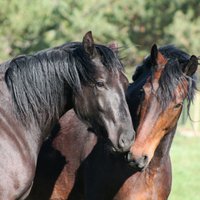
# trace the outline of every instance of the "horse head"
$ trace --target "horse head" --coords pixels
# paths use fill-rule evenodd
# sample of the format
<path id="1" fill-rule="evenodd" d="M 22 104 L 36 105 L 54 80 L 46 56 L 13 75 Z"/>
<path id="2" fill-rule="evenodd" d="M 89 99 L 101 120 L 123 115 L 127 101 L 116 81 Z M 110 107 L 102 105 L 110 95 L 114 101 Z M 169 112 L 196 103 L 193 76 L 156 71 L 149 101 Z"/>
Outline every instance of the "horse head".
<path id="1" fill-rule="evenodd" d="M 145 82 L 143 81 L 141 86 L 140 94 L 141 92 L 140 99 L 142 101 L 135 114 L 138 118 L 138 121 L 135 141 L 130 150 L 128 157 L 129 163 L 137 168 L 142 169 L 146 167 L 154 156 L 155 151 L 163 137 L 176 127 L 179 118 L 183 107 L 183 103 L 186 98 L 190 104 L 193 97 L 195 87 L 194 84 L 193 76 L 197 69 L 198 61 L 196 56 L 191 56 L 187 62 L 181 63 L 176 59 L 168 59 L 158 50 L 156 44 L 152 48 L 150 58 L 150 65 L 149 69 L 150 73 L 146 73 L 144 74 L 148 74 L 145 78 Z M 144 71 L 139 73 L 143 73 L 145 72 Z"/>
<path id="2" fill-rule="evenodd" d="M 115 53 L 115 49 L 111 50 L 112 46 L 110 48 L 105 46 L 101 45 L 94 44 L 92 33 L 88 32 L 84 37 L 82 43 L 83 49 L 86 56 L 90 59 L 92 66 L 95 66 L 96 73 L 93 75 L 94 81 L 88 84 L 82 85 L 82 94 L 74 97 L 75 101 L 75 105 L 74 107 L 76 112 L 80 118 L 85 120 L 92 129 L 98 136 L 102 136 L 109 139 L 108 141 L 111 142 L 114 148 L 113 149 L 120 152 L 128 151 L 131 145 L 134 138 L 135 133 L 132 125 L 131 118 L 126 100 L 125 93 L 128 86 L 128 80 L 124 74 L 123 67 L 120 61 Z"/>

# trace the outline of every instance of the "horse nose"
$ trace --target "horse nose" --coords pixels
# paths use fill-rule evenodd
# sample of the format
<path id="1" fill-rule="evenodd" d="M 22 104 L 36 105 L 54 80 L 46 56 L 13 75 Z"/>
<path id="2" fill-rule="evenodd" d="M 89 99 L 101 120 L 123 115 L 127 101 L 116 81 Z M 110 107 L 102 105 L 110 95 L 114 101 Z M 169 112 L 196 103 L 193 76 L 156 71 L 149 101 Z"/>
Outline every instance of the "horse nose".
<path id="1" fill-rule="evenodd" d="M 145 168 L 147 166 L 148 162 L 148 156 L 146 155 L 141 155 L 143 156 L 136 158 L 138 157 L 136 157 L 130 152 L 129 151 L 126 157 L 127 160 L 130 166 L 136 168 L 137 170 L 141 170 Z"/>
<path id="2" fill-rule="evenodd" d="M 118 145 L 119 149 L 120 149 L 124 152 L 128 151 L 130 148 L 134 140 L 135 133 L 131 133 L 127 134 L 121 134 L 119 138 L 119 142 Z"/>

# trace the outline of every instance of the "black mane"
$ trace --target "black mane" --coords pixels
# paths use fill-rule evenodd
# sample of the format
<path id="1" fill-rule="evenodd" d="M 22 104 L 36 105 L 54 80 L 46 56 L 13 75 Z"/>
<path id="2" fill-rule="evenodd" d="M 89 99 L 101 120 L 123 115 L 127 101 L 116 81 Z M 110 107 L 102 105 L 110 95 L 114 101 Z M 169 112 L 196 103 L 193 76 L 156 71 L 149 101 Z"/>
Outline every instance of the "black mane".
<path id="1" fill-rule="evenodd" d="M 185 52 L 180 50 L 174 46 L 172 45 L 167 45 L 160 48 L 159 47 L 159 51 L 168 59 L 168 61 L 163 71 L 159 80 L 159 86 L 157 95 L 163 109 L 164 109 L 173 98 L 174 96 L 174 91 L 176 87 L 179 83 L 183 84 L 185 79 L 189 82 L 188 87 L 188 91 L 187 95 L 188 105 L 188 112 L 189 110 L 190 104 L 194 97 L 194 95 L 196 87 L 196 80 L 194 76 L 190 77 L 185 75 L 182 70 L 182 67 L 186 65 L 190 59 L 190 55 Z M 144 60 L 136 69 L 136 70 L 132 78 L 134 82 L 135 81 L 139 78 L 141 74 L 145 73 L 150 71 L 150 76 L 154 75 L 153 74 L 152 65 L 150 56 L 149 56 L 144 59 Z"/>
<path id="2" fill-rule="evenodd" d="M 81 94 L 81 85 L 86 85 L 91 83 L 95 83 L 95 74 L 97 70 L 94 64 L 88 54 L 84 50 L 82 43 L 72 42 L 55 48 L 44 50 L 32 55 L 25 55 L 17 57 L 8 62 L 8 68 L 5 75 L 5 81 L 13 97 L 17 109 L 17 113 L 21 120 L 25 122 L 33 116 L 38 122 L 41 121 L 41 114 L 44 113 L 50 118 L 55 115 L 57 119 L 59 115 L 58 105 L 63 105 L 66 100 L 66 85 L 68 89 L 76 95 Z M 101 59 L 101 61 L 108 70 L 122 70 L 123 68 L 120 62 L 112 50 L 102 45 L 95 45 L 98 53 Z"/>
<path id="3" fill-rule="evenodd" d="M 173 59 L 177 59 L 179 63 L 184 64 L 185 64 L 189 61 L 190 57 L 190 55 L 183 51 L 177 48 L 173 45 L 166 45 L 164 46 L 159 48 L 159 51 L 166 57 L 164 58 Z M 150 70 L 152 65 L 151 60 L 151 58 L 149 54 L 143 61 L 142 63 L 137 66 L 135 72 L 132 77 L 132 80 L 135 81 L 140 75 L 142 73 L 145 71 L 149 71 Z"/>

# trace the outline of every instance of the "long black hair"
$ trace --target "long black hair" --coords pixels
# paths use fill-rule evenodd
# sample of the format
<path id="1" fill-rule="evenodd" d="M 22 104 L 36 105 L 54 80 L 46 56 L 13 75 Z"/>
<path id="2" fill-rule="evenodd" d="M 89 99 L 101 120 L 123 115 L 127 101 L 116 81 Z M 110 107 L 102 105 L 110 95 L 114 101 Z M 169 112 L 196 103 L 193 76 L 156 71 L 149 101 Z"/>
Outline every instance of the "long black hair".
<path id="1" fill-rule="evenodd" d="M 66 100 L 67 92 L 71 91 L 74 94 L 79 94 L 81 91 L 81 85 L 86 85 L 95 82 L 95 74 L 98 70 L 89 55 L 84 50 L 82 43 L 76 42 L 71 42 L 55 48 L 44 50 L 32 55 L 25 55 L 17 57 L 7 63 L 8 67 L 5 76 L 5 81 L 13 97 L 17 109 L 17 113 L 21 120 L 24 121 L 33 117 L 37 119 L 37 121 L 41 121 L 41 113 L 45 113 L 50 118 L 55 115 L 58 119 L 59 112 L 58 105 L 63 105 Z M 98 55 L 101 59 L 102 63 L 107 70 L 122 70 L 123 66 L 113 51 L 109 48 L 103 45 L 95 45 Z M 66 88 L 68 85 L 68 91 Z"/>

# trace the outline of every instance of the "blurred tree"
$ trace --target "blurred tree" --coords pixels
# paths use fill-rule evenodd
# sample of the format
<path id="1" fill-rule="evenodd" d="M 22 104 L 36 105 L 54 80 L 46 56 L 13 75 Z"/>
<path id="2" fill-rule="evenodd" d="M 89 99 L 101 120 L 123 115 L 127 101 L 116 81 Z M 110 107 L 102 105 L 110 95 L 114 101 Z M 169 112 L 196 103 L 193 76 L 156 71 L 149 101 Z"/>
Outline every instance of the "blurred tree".
<path id="1" fill-rule="evenodd" d="M 20 54 L 31 53 L 46 48 L 55 46 L 70 41 L 80 41 L 87 31 L 92 30 L 96 42 L 107 44 L 115 40 L 119 45 L 125 65 L 132 66 L 141 61 L 144 56 L 148 54 L 152 44 L 156 42 L 159 46 L 170 43 L 174 44 L 184 49 L 191 54 L 199 55 L 200 27 L 200 0 L 176 0 L 172 1 L 166 0 L 100 0 L 101 1 L 93 0 L 36 0 L 32 1 L 28 0 L 0 0 L 0 22 L 1 26 L 0 33 L 0 59 L 1 61 Z M 129 68 L 130 74 L 134 71 L 133 67 Z"/>
<path id="2" fill-rule="evenodd" d="M 179 46 L 183 48 L 191 53 L 199 55 L 199 51 L 200 47 L 198 42 L 196 41 L 200 41 L 200 17 L 196 18 L 194 18 L 194 11 L 191 9 L 189 9 L 185 14 L 181 11 L 177 11 L 174 16 L 173 22 L 171 23 L 166 31 L 170 36 L 170 42 Z"/>
<path id="3" fill-rule="evenodd" d="M 95 0 L 51 0 L 37 0 L 33 1 L 23 0 L 10 0 L 8 1 L 0 0 L 0 21 L 1 25 L 0 34 L 0 59 L 3 60 L 18 54 L 28 53 L 53 46 L 61 44 L 68 41 L 80 41 L 84 33 L 89 30 L 93 31 L 96 42 L 107 44 L 115 39 L 123 49 L 122 54 L 125 63 L 133 66 L 135 62 L 139 62 L 144 55 L 146 55 L 153 43 L 158 43 L 159 46 L 168 43 L 174 43 L 179 46 L 186 48 L 189 52 L 198 53 L 198 40 L 200 36 L 199 32 L 200 22 L 199 0 L 176 0 L 172 1 L 164 0 L 122 0 L 103 0 L 99 1 Z"/>
<path id="4" fill-rule="evenodd" d="M 22 54 L 28 52 L 37 50 L 49 46 L 49 44 L 46 40 L 44 36 L 49 30 L 56 28 L 54 23 L 52 21 L 51 14 L 55 4 L 53 1 L 44 0 L 42 1 L 38 0 L 32 1 L 23 0 L 17 1 L 19 0 L 12 0 L 8 1 L 0 0 L 0 7 L 2 8 L 0 12 L 0 23 L 1 21 L 0 37 L 1 47 L 0 45 L 1 55 L 1 59 L 7 58 L 9 56 L 13 56 L 20 53 Z"/>

